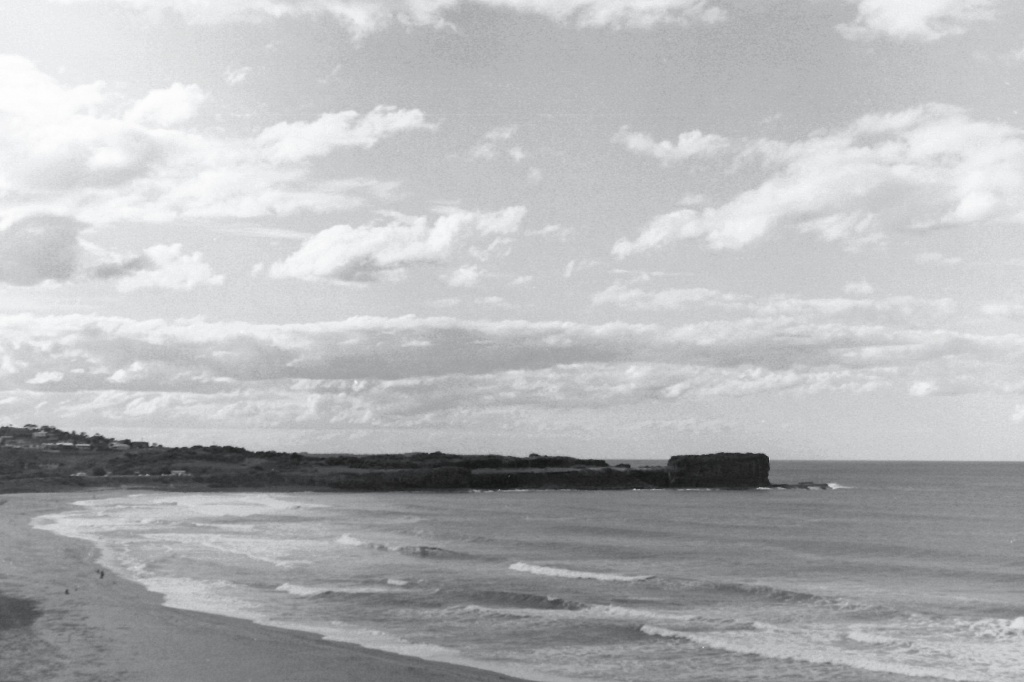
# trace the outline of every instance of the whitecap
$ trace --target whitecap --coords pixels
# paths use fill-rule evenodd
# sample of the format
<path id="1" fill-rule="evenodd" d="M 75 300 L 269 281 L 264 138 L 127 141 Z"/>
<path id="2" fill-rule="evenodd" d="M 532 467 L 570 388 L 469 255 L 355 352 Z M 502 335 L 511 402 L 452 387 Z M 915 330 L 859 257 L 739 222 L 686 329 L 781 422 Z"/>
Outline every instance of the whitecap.
<path id="1" fill-rule="evenodd" d="M 646 575 L 636 576 L 623 575 L 611 573 L 605 573 L 582 571 L 530 564 L 522 562 L 517 562 L 509 566 L 510 570 L 538 575 L 571 579 L 581 579 L 616 582 L 637 582 L 651 579 L 653 576 Z"/>

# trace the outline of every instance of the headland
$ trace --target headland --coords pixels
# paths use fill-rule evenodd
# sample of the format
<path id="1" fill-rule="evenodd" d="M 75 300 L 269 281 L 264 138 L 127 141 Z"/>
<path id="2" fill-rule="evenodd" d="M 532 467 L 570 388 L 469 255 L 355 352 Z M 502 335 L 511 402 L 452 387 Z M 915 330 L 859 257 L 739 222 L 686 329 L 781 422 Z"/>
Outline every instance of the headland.
<path id="1" fill-rule="evenodd" d="M 103 487 L 188 491 L 252 490 L 363 491 L 558 489 L 585 490 L 612 490 L 658 488 L 698 488 L 743 489 L 778 487 L 823 487 L 813 483 L 773 485 L 769 480 L 770 463 L 767 455 L 759 453 L 721 453 L 672 456 L 664 466 L 609 465 L 606 460 L 532 454 L 525 458 L 494 454 L 462 455 L 436 451 L 393 454 L 315 454 L 248 450 L 242 447 L 217 445 L 181 447 L 167 447 L 147 442 L 117 440 L 29 424 L 24 427 L 0 426 L 0 492 L 57 492 Z"/>

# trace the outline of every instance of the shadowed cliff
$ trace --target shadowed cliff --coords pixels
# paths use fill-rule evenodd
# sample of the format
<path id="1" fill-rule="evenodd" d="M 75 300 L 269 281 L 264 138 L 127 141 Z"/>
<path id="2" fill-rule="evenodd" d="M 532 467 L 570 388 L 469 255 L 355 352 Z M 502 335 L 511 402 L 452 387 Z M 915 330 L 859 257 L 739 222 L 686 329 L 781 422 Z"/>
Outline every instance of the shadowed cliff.
<path id="1" fill-rule="evenodd" d="M 232 446 L 195 446 L 188 448 L 139 447 L 123 451 L 56 451 L 4 448 L 0 462 L 0 492 L 30 492 L 92 487 L 116 487 L 196 491 L 230 489 L 261 490 L 388 491 L 442 490 L 574 489 L 578 490 L 668 488 L 706 488 L 745 489 L 769 486 L 767 455 L 747 453 L 672 456 L 665 466 L 609 466 L 605 460 L 551 456 L 455 455 L 441 452 L 374 455 L 317 455 L 271 452 L 252 452 Z"/>

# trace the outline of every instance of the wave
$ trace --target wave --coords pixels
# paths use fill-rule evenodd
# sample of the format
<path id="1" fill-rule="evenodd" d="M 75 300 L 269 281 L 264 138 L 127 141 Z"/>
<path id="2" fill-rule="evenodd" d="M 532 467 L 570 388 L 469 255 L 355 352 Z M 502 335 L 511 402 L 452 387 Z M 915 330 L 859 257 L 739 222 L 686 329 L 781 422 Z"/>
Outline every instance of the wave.
<path id="1" fill-rule="evenodd" d="M 994 618 L 983 619 L 967 623 L 967 628 L 975 637 L 990 639 L 1005 639 L 1011 637 L 1024 637 L 1024 615 L 1012 619 Z"/>
<path id="2" fill-rule="evenodd" d="M 846 633 L 845 638 L 851 641 L 862 644 L 886 646 L 897 645 L 906 647 L 913 646 L 905 640 L 896 639 L 892 637 L 880 634 L 869 632 L 861 628 L 853 628 Z"/>
<path id="3" fill-rule="evenodd" d="M 767 585 L 718 582 L 701 582 L 700 585 L 718 592 L 730 592 L 742 595 L 751 595 L 767 601 L 788 604 L 803 604 L 823 607 L 837 611 L 863 613 L 870 613 L 880 615 L 896 615 L 897 611 L 877 605 L 861 603 L 845 597 L 823 595 L 780 588 Z"/>
<path id="4" fill-rule="evenodd" d="M 284 583 L 275 588 L 278 591 L 302 597 L 313 597 L 334 594 L 377 594 L 399 592 L 396 588 L 383 585 L 343 586 L 318 587 Z"/>
<path id="5" fill-rule="evenodd" d="M 990 678 L 980 673 L 976 674 L 966 671 L 956 672 L 944 667 L 939 660 L 929 659 L 919 662 L 912 660 L 899 660 L 878 649 L 860 650 L 843 649 L 840 643 L 841 639 L 803 631 L 783 629 L 761 623 L 750 623 L 751 627 L 709 631 L 673 629 L 645 624 L 639 629 L 643 634 L 666 639 L 682 640 L 694 645 L 731 653 L 784 661 L 797 661 L 820 665 L 839 666 L 874 673 L 897 675 L 908 677 L 949 680 L 953 682 L 979 682 Z M 887 640 L 879 643 L 887 645 L 893 643 Z M 867 636 L 860 640 L 868 645 Z"/>
<path id="6" fill-rule="evenodd" d="M 283 583 L 276 588 L 276 591 L 285 592 L 292 595 L 306 597 L 317 596 L 326 594 L 330 594 L 333 590 L 329 588 L 314 587 L 299 585 L 288 583 Z"/>
<path id="7" fill-rule="evenodd" d="M 346 534 L 335 539 L 335 543 L 346 546 L 359 547 L 380 551 L 392 552 L 414 557 L 447 559 L 458 558 L 466 558 L 470 555 L 439 547 L 418 545 L 407 546 L 403 545 L 391 545 L 380 543 L 367 542 Z"/>
<path id="8" fill-rule="evenodd" d="M 496 591 L 479 591 L 469 594 L 468 599 L 477 605 L 498 606 L 509 606 L 521 609 L 550 610 L 581 611 L 589 606 L 583 603 L 554 597 L 527 593 Z"/>
<path id="9" fill-rule="evenodd" d="M 635 582 L 648 580 L 654 577 L 648 575 L 632 576 L 609 573 L 604 573 L 581 571 L 517 562 L 509 566 L 510 570 L 538 575 L 571 579 L 582 579 L 615 582 Z"/>

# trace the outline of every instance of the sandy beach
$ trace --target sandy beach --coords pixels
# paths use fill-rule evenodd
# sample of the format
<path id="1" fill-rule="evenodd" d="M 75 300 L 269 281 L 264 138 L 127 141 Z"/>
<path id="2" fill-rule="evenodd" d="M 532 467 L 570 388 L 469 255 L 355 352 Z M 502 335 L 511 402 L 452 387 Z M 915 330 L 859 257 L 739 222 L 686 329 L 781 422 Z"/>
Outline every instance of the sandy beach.
<path id="1" fill-rule="evenodd" d="M 31 528 L 31 518 L 63 509 L 83 494 L 0 495 L 0 680 L 7 682 L 368 682 L 441 682 L 511 682 L 514 678 L 481 670 L 443 664 L 322 640 L 318 636 L 257 625 L 246 621 L 163 607 L 161 597 L 97 564 L 97 552 L 90 544 Z M 88 496 L 101 496 L 108 493 L 93 491 Z"/>

